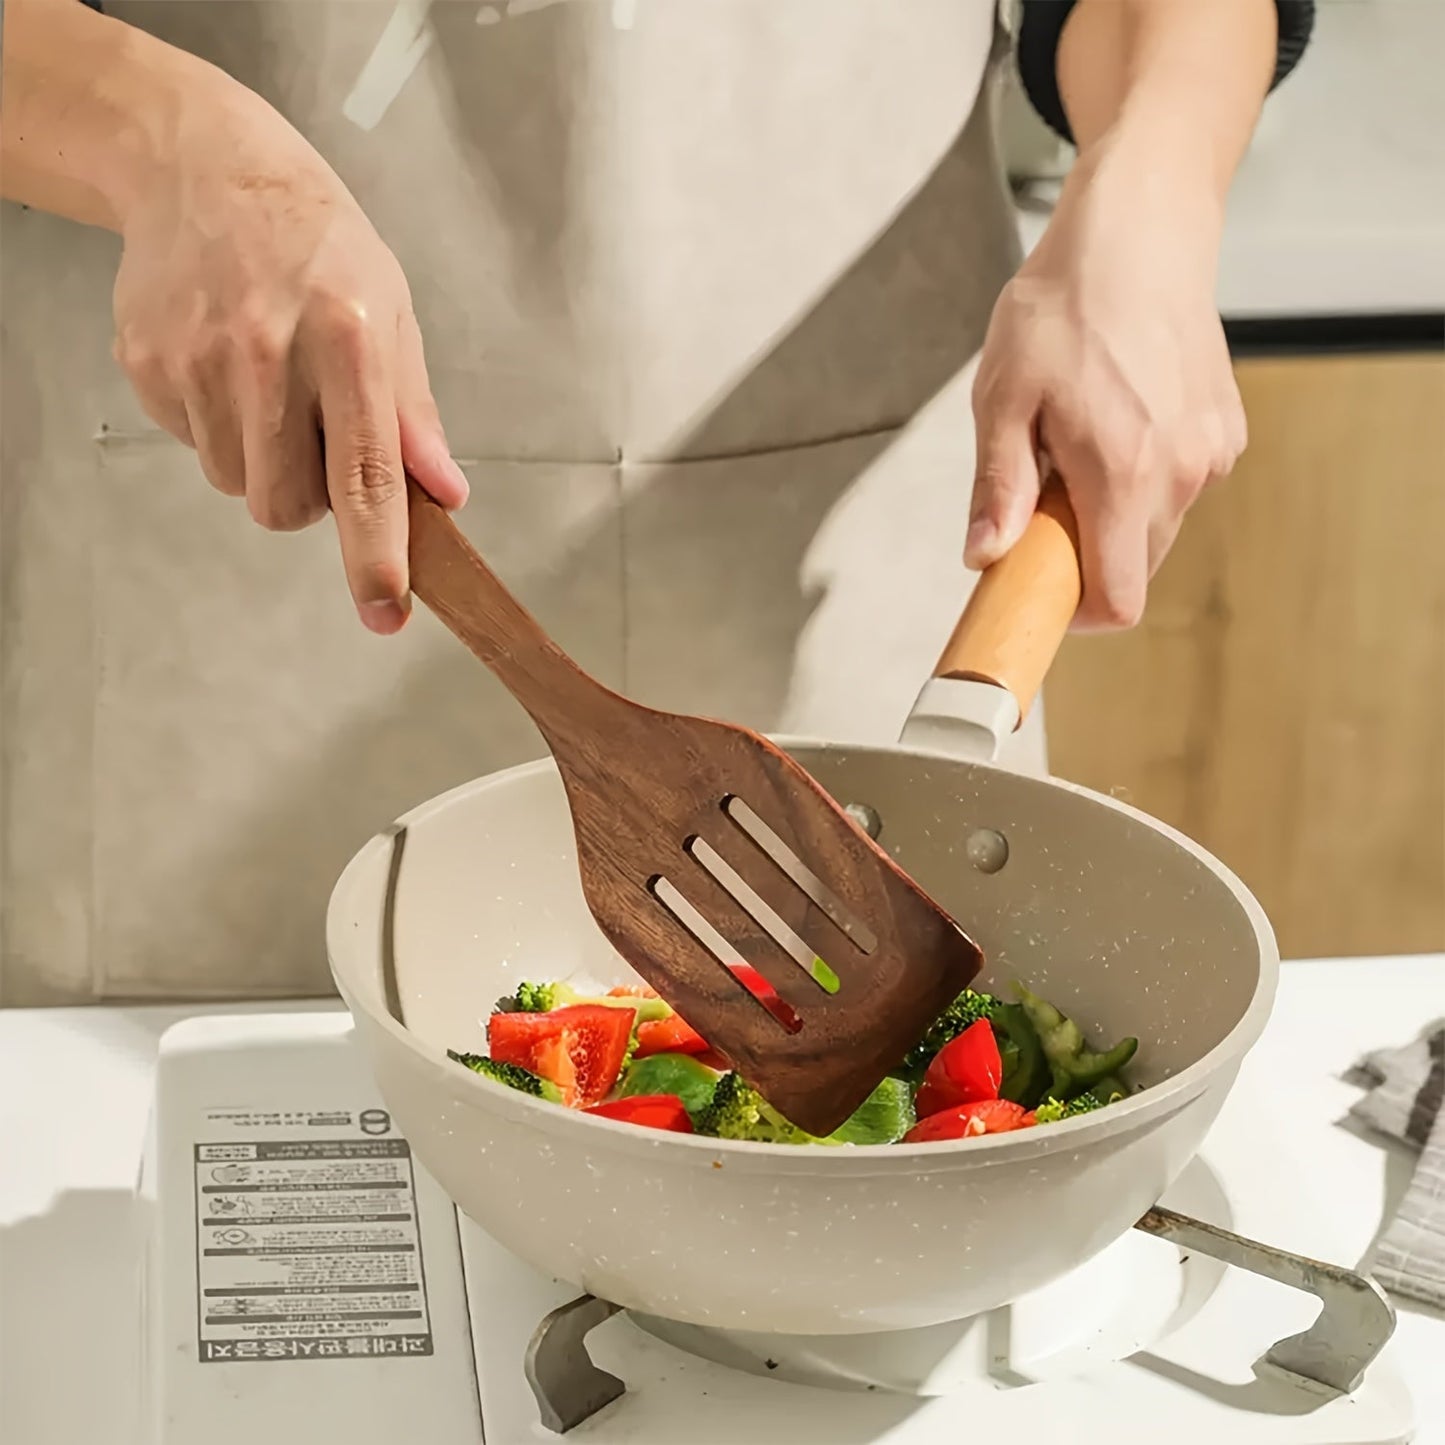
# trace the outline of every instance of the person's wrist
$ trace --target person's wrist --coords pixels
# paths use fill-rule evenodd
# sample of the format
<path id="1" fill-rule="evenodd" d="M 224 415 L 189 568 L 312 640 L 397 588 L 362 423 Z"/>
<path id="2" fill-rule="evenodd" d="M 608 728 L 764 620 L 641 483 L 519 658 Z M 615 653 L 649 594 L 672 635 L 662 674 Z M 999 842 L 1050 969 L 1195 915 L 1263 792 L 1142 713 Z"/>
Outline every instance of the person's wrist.
<path id="1" fill-rule="evenodd" d="M 115 229 L 123 232 L 136 204 L 155 191 L 173 158 L 184 106 L 184 67 L 174 63 L 180 55 L 140 32 L 118 26 L 112 33 L 119 40 L 108 56 L 106 71 L 96 88 L 96 100 L 100 110 L 101 143 L 82 159 L 86 180 L 106 202 Z"/>
<path id="2" fill-rule="evenodd" d="M 117 142 L 93 182 L 110 204 L 118 230 L 124 233 L 137 208 L 172 184 L 197 145 L 210 149 L 209 165 L 225 150 L 208 146 L 205 137 L 244 127 L 240 112 L 265 107 L 258 97 L 216 67 L 137 32 L 137 41 L 118 75 L 112 101 L 117 112 Z"/>
<path id="3" fill-rule="evenodd" d="M 1148 94 L 1135 94 L 1105 130 L 1081 143 L 1076 170 L 1083 181 L 1102 176 L 1115 188 L 1157 198 L 1158 205 L 1174 206 L 1193 224 L 1222 228 L 1227 197 L 1238 158 L 1200 118 L 1194 107 L 1175 103 L 1165 96 L 1153 104 Z"/>
<path id="4" fill-rule="evenodd" d="M 1141 245 L 1167 251 L 1177 263 L 1195 266 L 1206 276 L 1215 267 L 1223 234 L 1227 181 L 1221 181 L 1216 161 L 1207 148 L 1181 136 L 1177 142 L 1167 123 L 1155 128 L 1125 118 L 1082 148 L 1062 190 L 1057 215 L 1080 217 L 1085 233 L 1101 241 L 1106 234 L 1125 247 Z"/>

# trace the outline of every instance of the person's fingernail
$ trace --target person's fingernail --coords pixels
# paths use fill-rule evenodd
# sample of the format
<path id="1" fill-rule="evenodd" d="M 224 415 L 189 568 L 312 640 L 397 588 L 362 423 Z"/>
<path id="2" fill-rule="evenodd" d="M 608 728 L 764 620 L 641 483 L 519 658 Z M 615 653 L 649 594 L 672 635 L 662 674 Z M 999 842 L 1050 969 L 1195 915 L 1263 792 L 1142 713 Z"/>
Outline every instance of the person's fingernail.
<path id="1" fill-rule="evenodd" d="M 385 600 L 362 603 L 359 608 L 360 615 L 364 625 L 375 634 L 386 636 L 398 632 L 407 620 L 409 608 L 393 600 Z"/>
<path id="2" fill-rule="evenodd" d="M 966 565 L 973 567 L 990 560 L 996 547 L 998 538 L 998 527 L 989 517 L 978 517 L 970 524 L 966 538 L 964 555 Z"/>

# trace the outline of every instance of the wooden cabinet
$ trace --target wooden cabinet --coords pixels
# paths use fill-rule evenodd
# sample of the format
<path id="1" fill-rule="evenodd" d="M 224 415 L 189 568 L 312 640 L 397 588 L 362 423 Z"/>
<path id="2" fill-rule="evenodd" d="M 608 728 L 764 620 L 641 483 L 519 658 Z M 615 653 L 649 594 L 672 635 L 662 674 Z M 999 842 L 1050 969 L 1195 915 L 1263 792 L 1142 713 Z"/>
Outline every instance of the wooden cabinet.
<path id="1" fill-rule="evenodd" d="M 1154 584 L 1145 621 L 1130 635 L 1069 639 L 1049 680 L 1047 716 L 1052 767 L 1056 774 L 1123 797 L 1203 843 L 1244 879 L 1271 916 L 1285 957 L 1431 951 L 1445 948 L 1445 358 L 1438 354 L 1304 356 L 1241 360 L 1236 364 L 1250 426 L 1250 447 L 1231 480 L 1201 499 Z"/>

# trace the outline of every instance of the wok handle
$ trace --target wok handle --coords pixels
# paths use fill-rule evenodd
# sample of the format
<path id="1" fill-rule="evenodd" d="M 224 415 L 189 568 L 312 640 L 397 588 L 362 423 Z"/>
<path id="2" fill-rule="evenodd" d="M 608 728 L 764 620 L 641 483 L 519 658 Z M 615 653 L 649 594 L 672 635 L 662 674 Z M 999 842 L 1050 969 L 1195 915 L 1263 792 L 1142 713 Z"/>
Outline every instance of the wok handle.
<path id="1" fill-rule="evenodd" d="M 1007 689 L 1017 702 L 1021 719 L 1027 714 L 1077 611 L 1082 589 L 1076 520 L 1063 485 L 1056 480 L 1045 486 L 1038 508 L 1019 541 L 1003 558 L 984 570 L 934 670 L 934 677 L 982 681 Z"/>

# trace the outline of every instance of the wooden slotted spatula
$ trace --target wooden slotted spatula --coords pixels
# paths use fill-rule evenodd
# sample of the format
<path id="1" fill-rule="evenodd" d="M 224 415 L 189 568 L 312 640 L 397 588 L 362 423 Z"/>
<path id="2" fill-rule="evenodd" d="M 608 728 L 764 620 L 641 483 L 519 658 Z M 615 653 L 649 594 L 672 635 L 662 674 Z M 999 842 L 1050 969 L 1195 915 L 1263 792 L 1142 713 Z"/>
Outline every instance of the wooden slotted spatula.
<path id="1" fill-rule="evenodd" d="M 484 563 L 442 508 L 410 485 L 410 580 L 415 594 L 490 668 L 535 721 L 558 764 L 573 815 L 582 888 L 593 917 L 620 954 L 785 1117 L 810 1134 L 825 1136 L 844 1122 L 977 974 L 983 962 L 980 950 L 791 758 L 761 736 L 742 727 L 655 711 L 625 699 L 588 676 L 557 647 Z M 778 996 L 761 1000 L 727 965 L 740 958 L 760 973 Z"/>

